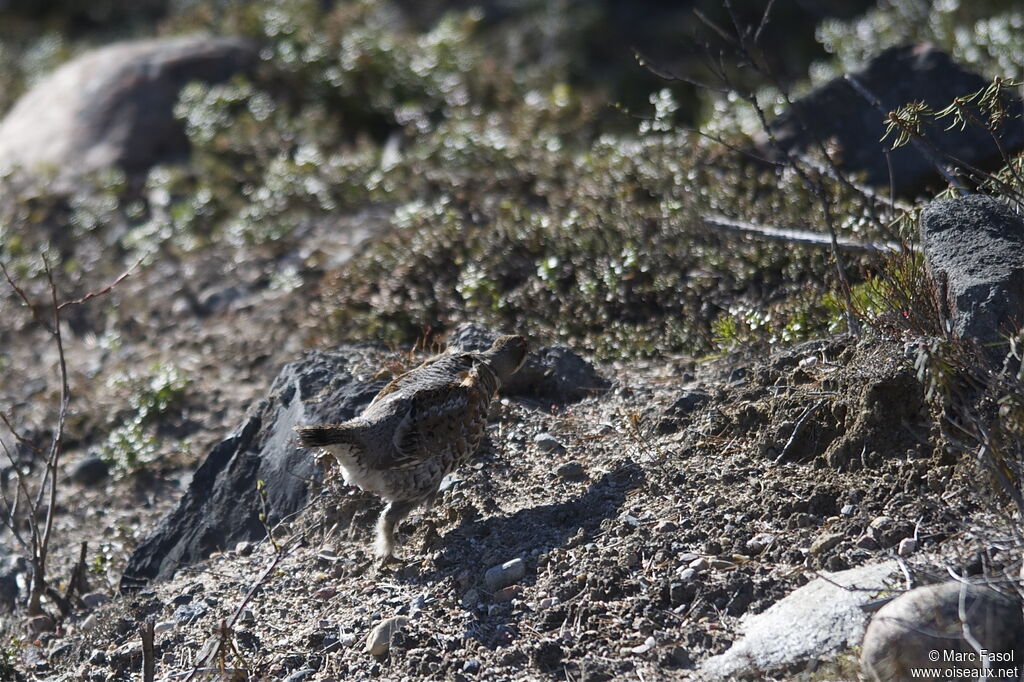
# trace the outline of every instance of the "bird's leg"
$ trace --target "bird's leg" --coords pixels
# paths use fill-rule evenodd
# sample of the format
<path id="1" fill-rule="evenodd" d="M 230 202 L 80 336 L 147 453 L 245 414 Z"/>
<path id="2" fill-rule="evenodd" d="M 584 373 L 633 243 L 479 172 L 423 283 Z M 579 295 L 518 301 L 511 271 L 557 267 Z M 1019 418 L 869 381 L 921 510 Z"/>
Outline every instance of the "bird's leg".
<path id="1" fill-rule="evenodd" d="M 388 503 L 381 513 L 377 523 L 377 530 L 375 546 L 375 554 L 380 560 L 382 567 L 393 558 L 395 541 L 394 536 L 396 525 L 407 516 L 416 507 L 416 502 L 405 500 L 395 500 Z"/>

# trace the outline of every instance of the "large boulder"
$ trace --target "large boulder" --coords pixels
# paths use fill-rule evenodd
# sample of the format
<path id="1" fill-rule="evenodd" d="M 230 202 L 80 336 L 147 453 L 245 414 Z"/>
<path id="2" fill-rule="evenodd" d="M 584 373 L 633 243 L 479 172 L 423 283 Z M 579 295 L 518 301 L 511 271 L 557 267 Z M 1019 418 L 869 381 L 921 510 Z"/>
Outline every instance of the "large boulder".
<path id="1" fill-rule="evenodd" d="M 992 363 L 1000 363 L 1005 355 L 1008 338 L 1024 324 L 1024 220 L 1003 203 L 989 196 L 970 195 L 952 199 L 934 201 L 923 209 L 920 225 L 922 248 L 930 274 L 937 287 L 943 314 L 949 317 L 953 333 L 959 338 L 974 341 Z"/>
<path id="2" fill-rule="evenodd" d="M 221 82 L 241 73 L 252 73 L 259 59 L 255 45 L 241 39 L 201 35 L 119 43 L 89 52 L 65 64 L 24 94 L 0 124 L 0 167 L 20 167 L 29 172 L 54 171 L 60 179 L 72 179 L 86 173 L 117 165 L 131 176 L 142 175 L 155 164 L 181 159 L 188 153 L 188 141 L 172 110 L 183 86 L 192 81 Z"/>
<path id="3" fill-rule="evenodd" d="M 700 679 L 729 679 L 742 676 L 759 677 L 760 673 L 797 664 L 828 659 L 858 643 L 865 632 L 867 617 L 863 608 L 878 592 L 888 590 L 901 579 L 898 564 L 893 560 L 834 573 L 825 573 L 796 590 L 762 613 L 742 618 L 743 635 L 726 651 L 705 661 L 698 671 Z"/>
<path id="4" fill-rule="evenodd" d="M 889 188 L 890 172 L 884 150 L 891 148 L 892 139 L 881 140 L 885 130 L 884 114 L 911 102 L 923 101 L 936 110 L 945 109 L 956 97 L 975 92 L 989 84 L 982 77 L 959 66 L 945 53 L 930 44 L 892 47 L 877 55 L 861 70 L 851 74 L 880 100 L 884 112 L 868 101 L 843 77 L 832 80 L 794 102 L 793 107 L 772 121 L 770 127 L 783 149 L 799 151 L 813 147 L 815 140 L 837 142 L 839 147 L 838 164 L 843 170 L 864 173 L 869 184 Z M 1001 157 L 998 147 L 984 128 L 970 125 L 963 131 L 957 126 L 947 130 L 941 125 L 927 129 L 924 134 L 938 149 L 973 165 L 985 167 Z M 932 163 L 911 144 L 891 152 L 892 178 L 897 193 L 903 195 L 915 193 L 934 181 L 937 186 L 943 185 Z M 1002 144 L 1009 153 L 1024 146 L 1024 127 L 1009 124 L 1003 132 Z M 765 141 L 762 150 L 770 155 L 773 151 Z M 1021 103 L 1018 99 L 1014 113 L 1021 114 Z"/>
<path id="5" fill-rule="evenodd" d="M 931 680 L 962 679 L 1020 679 L 1020 662 L 1024 653 L 1024 623 L 1020 598 L 1003 594 L 983 585 L 952 581 L 916 588 L 899 596 L 876 613 L 866 631 L 862 644 L 861 665 L 866 677 L 877 682 L 897 682 L 913 679 Z"/>
<path id="6" fill-rule="evenodd" d="M 263 508 L 256 482 L 264 481 L 269 524 L 275 523 L 303 508 L 308 498 L 308 480 L 318 480 L 321 475 L 308 450 L 298 447 L 292 427 L 298 424 L 345 421 L 357 415 L 382 387 L 381 383 L 361 381 L 350 370 L 359 348 L 347 348 L 331 352 L 310 352 L 301 360 L 284 367 L 265 398 L 252 408 L 235 432 L 213 448 L 197 471 L 176 509 L 170 513 L 132 554 L 121 581 L 122 590 L 136 588 L 151 580 L 169 578 L 181 567 L 200 561 L 215 551 L 233 548 L 241 540 L 260 540 L 267 533 L 259 518 Z"/>

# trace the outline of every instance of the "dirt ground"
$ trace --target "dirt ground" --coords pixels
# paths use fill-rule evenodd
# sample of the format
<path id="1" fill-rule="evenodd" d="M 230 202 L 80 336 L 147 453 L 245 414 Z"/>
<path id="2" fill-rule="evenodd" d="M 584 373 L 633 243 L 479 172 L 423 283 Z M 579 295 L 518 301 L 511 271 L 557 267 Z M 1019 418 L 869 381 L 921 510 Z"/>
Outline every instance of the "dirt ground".
<path id="1" fill-rule="evenodd" d="M 914 343 L 836 336 L 768 354 L 626 364 L 599 368 L 613 382 L 610 390 L 575 404 L 553 405 L 505 397 L 494 409 L 488 438 L 477 458 L 450 480 L 434 509 L 417 511 L 400 528 L 402 564 L 378 570 L 369 545 L 379 501 L 332 478 L 303 514 L 274 530 L 275 542 L 247 543 L 180 572 L 175 578 L 69 618 L 57 629 L 19 647 L 20 668 L 30 680 L 139 680 L 142 657 L 139 623 L 148 619 L 156 625 L 157 679 L 226 679 L 309 680 L 530 680 L 689 679 L 700 662 L 729 648 L 743 614 L 760 612 L 816 575 L 890 557 L 902 539 L 918 538 L 906 564 L 922 575 L 937 570 L 936 556 L 973 573 L 1000 559 L 997 548 L 984 551 L 969 519 L 983 518 L 974 464 L 953 459 L 940 448 L 934 413 L 913 370 Z M 67 567 L 81 537 L 109 558 L 90 575 L 91 589 L 111 594 L 126 553 L 176 500 L 189 474 L 171 458 L 166 468 L 113 480 L 100 489 L 75 489 L 59 518 Z M 218 439 L 272 380 L 273 368 L 292 348 L 273 334 L 240 338 L 209 322 L 193 341 L 205 353 L 236 352 L 247 368 L 235 383 L 205 376 L 203 386 L 217 386 L 206 409 L 184 408 L 179 422 L 199 422 L 197 444 Z M 394 616 L 407 619 L 384 655 L 372 656 L 364 648 L 373 627 Z M 523 576 L 488 586 L 484 577 L 490 568 L 519 558 Z M 242 310 L 269 315 L 295 308 L 295 293 Z M 759 673 L 780 680 L 803 674 L 802 669 Z M 240 324 L 234 312 L 222 324 Z"/>

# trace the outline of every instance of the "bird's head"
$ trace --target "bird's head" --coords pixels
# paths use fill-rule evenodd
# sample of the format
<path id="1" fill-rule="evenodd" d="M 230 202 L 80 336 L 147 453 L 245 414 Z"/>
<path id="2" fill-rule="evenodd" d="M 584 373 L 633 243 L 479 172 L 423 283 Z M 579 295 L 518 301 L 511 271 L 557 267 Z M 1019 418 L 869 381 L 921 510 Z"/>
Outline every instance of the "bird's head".
<path id="1" fill-rule="evenodd" d="M 525 362 L 528 351 L 527 341 L 523 336 L 515 335 L 504 335 L 496 339 L 486 353 L 489 357 L 489 362 L 503 383 L 507 381 L 509 377 L 517 372 Z"/>

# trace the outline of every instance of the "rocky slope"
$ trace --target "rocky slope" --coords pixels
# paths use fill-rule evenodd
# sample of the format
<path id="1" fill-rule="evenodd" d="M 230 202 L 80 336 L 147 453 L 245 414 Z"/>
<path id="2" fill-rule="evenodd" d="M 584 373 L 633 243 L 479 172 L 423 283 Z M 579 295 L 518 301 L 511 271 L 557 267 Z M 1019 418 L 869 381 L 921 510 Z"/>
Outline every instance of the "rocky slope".
<path id="1" fill-rule="evenodd" d="M 546 679 L 687 679 L 741 636 L 741 617 L 761 611 L 822 573 L 875 564 L 898 551 L 915 583 L 930 581 L 944 562 L 969 573 L 1016 560 L 980 542 L 975 530 L 983 517 L 973 462 L 953 460 L 930 444 L 935 423 L 910 365 L 913 347 L 884 341 L 838 337 L 780 351 L 767 358 L 733 357 L 701 364 L 665 362 L 603 369 L 615 378 L 609 389 L 571 405 L 506 396 L 496 408 L 486 444 L 477 459 L 448 483 L 435 509 L 418 513 L 401 527 L 403 566 L 377 571 L 367 545 L 379 502 L 330 478 L 301 514 L 274 527 L 274 541 L 242 542 L 162 581 L 75 616 L 22 651 L 38 679 L 136 680 L 142 664 L 140 622 L 155 622 L 158 679 L 222 668 L 239 679 Z M 348 351 L 359 375 L 372 377 L 390 354 Z M 830 673 L 853 675 L 846 650 L 815 652 Z M 809 663 L 781 658 L 774 669 L 749 674 L 786 678 Z M 390 640 L 368 644 L 389 623 L 402 625 Z"/>

